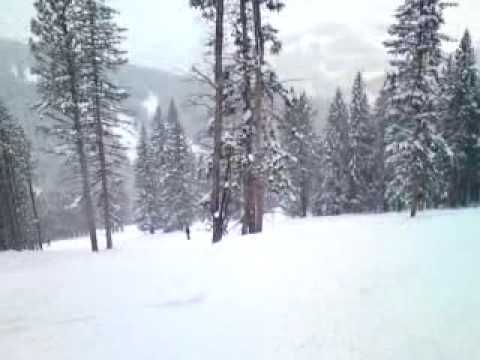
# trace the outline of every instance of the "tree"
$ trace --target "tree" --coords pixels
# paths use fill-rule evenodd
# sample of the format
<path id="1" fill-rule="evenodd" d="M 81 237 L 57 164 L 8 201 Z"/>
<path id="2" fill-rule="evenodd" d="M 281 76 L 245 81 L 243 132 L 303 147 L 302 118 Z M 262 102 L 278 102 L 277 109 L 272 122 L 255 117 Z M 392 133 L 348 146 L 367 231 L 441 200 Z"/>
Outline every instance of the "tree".
<path id="1" fill-rule="evenodd" d="M 379 212 L 387 211 L 388 207 L 386 195 L 387 169 L 385 162 L 386 156 L 386 129 L 388 125 L 392 125 L 395 119 L 394 112 L 392 105 L 393 98 L 395 91 L 395 77 L 387 72 L 383 86 L 375 103 L 374 115 L 375 139 L 375 148 L 374 159 L 375 163 L 373 172 L 374 176 L 374 199 L 375 197 L 374 209 Z"/>
<path id="2" fill-rule="evenodd" d="M 41 248 L 41 237 L 35 240 L 35 232 L 39 229 L 36 223 L 38 216 L 32 211 L 36 201 L 32 195 L 32 178 L 30 154 L 30 147 L 23 130 L 16 122 L 0 100 L 0 250 L 13 249 L 17 250 Z"/>
<path id="3" fill-rule="evenodd" d="M 125 52 L 119 48 L 123 40 L 122 34 L 125 30 L 119 27 L 115 22 L 116 11 L 105 5 L 102 1 L 90 0 L 84 0 L 82 4 L 85 9 L 81 23 L 84 36 L 82 44 L 82 74 L 86 82 L 86 100 L 88 104 L 88 116 L 92 119 L 95 132 L 96 149 L 98 158 L 98 169 L 96 173 L 100 187 L 100 201 L 103 214 L 103 221 L 106 231 L 107 249 L 113 249 L 112 234 L 112 229 L 114 221 L 112 214 L 114 205 L 109 183 L 118 183 L 121 179 L 114 179 L 120 176 L 116 171 L 118 161 L 124 161 L 125 156 L 115 131 L 120 124 L 118 115 L 121 110 L 120 105 L 128 96 L 127 92 L 114 84 L 110 78 L 109 73 L 116 70 L 126 63 Z"/>
<path id="4" fill-rule="evenodd" d="M 345 103 L 342 92 L 339 88 L 331 105 L 325 131 L 322 148 L 322 161 L 321 167 L 323 171 L 322 182 L 320 188 L 320 193 L 316 196 L 314 212 L 318 215 L 339 215 L 347 210 L 347 198 L 349 186 L 348 168 L 349 160 L 349 143 L 348 128 L 349 118 L 348 109 Z"/>
<path id="5" fill-rule="evenodd" d="M 165 150 L 167 135 L 166 125 L 162 115 L 161 107 L 157 107 L 157 108 L 152 121 L 152 129 L 149 142 L 150 156 L 150 163 L 153 186 L 152 194 L 153 198 L 152 216 L 151 220 L 155 229 L 161 229 L 166 227 L 166 215 L 168 211 L 169 204 L 163 201 L 167 190 L 165 187 L 165 178 L 167 174 L 166 161 L 166 154 Z"/>
<path id="6" fill-rule="evenodd" d="M 374 201 L 373 197 L 374 173 L 375 161 L 374 157 L 375 153 L 375 134 L 376 130 L 372 120 L 366 91 L 366 87 L 361 73 L 358 73 L 355 79 L 352 91 L 352 98 L 350 107 L 349 128 L 349 155 L 348 169 L 349 180 L 348 203 L 347 207 L 349 212 L 363 212 L 372 209 Z"/>
<path id="7" fill-rule="evenodd" d="M 454 161 L 449 173 L 450 183 L 450 205 L 455 206 L 461 205 L 465 206 L 479 200 L 479 190 L 478 170 L 480 166 L 480 114 L 478 70 L 477 69 L 475 52 L 473 48 L 470 33 L 466 30 L 458 48 L 448 64 L 443 77 L 444 88 L 442 100 L 445 104 L 444 108 L 443 131 L 447 142 L 454 155 Z"/>
<path id="8" fill-rule="evenodd" d="M 252 188 L 246 190 L 252 198 L 249 202 L 250 208 L 245 214 L 250 217 L 249 224 L 254 224 L 254 228 L 250 228 L 250 233 L 260 233 L 263 229 L 263 224 L 265 193 L 266 186 L 264 177 L 261 171 L 264 158 L 261 153 L 265 151 L 265 136 L 268 132 L 266 122 L 264 103 L 267 87 L 266 83 L 269 76 L 275 78 L 274 72 L 269 71 L 265 71 L 265 49 L 266 41 L 269 40 L 273 42 L 273 52 L 278 53 L 281 47 L 279 42 L 276 37 L 277 32 L 272 26 L 263 24 L 263 4 L 268 10 L 280 12 L 284 6 L 283 0 L 252 0 L 253 13 L 254 45 L 254 65 L 255 83 L 253 91 L 253 109 L 252 120 L 253 124 L 252 139 L 252 166 L 255 170 L 252 172 L 250 181 L 248 181 L 248 186 Z"/>
<path id="9" fill-rule="evenodd" d="M 290 106 L 286 109 L 285 122 L 282 137 L 283 146 L 288 155 L 286 158 L 286 169 L 288 181 L 287 194 L 284 199 L 284 207 L 288 213 L 294 216 L 306 217 L 310 207 L 310 203 L 314 165 L 316 158 L 315 140 L 316 136 L 313 129 L 313 119 L 315 115 L 312 105 L 305 92 L 298 95 L 293 94 L 293 99 Z"/>
<path id="10" fill-rule="evenodd" d="M 144 125 L 142 124 L 139 141 L 137 147 L 137 156 L 135 164 L 135 183 L 137 192 L 135 210 L 135 220 L 140 230 L 149 230 L 152 235 L 155 231 L 156 208 L 155 195 L 156 190 L 155 181 L 155 174 L 152 165 L 152 149 L 151 149 L 147 133 Z"/>
<path id="11" fill-rule="evenodd" d="M 87 145 L 89 140 L 86 119 L 88 104 L 86 100 L 85 88 L 82 82 L 82 46 L 84 42 L 81 29 L 82 8 L 77 0 L 39 0 L 35 1 L 36 17 L 32 20 L 31 27 L 32 36 L 30 42 L 35 64 L 32 71 L 38 77 L 37 88 L 40 98 L 40 104 L 38 110 L 53 122 L 47 123 L 42 127 L 49 135 L 55 136 L 59 143 L 56 152 L 69 160 L 73 156 L 79 164 L 84 210 L 89 229 L 92 251 L 98 251 L 95 218 L 95 212 L 93 204 L 90 181 L 90 167 L 87 150 Z"/>
<path id="12" fill-rule="evenodd" d="M 268 191 L 272 191 L 272 173 L 277 171 L 279 148 L 278 140 L 275 135 L 277 124 L 273 125 L 281 115 L 275 114 L 274 103 L 279 95 L 285 97 L 287 92 L 278 80 L 277 76 L 265 59 L 265 50 L 269 49 L 272 54 L 278 54 L 281 48 L 281 44 L 277 36 L 278 31 L 270 24 L 264 21 L 264 11 L 280 11 L 284 6 L 282 1 L 262 1 L 241 0 L 232 7 L 229 17 L 232 23 L 234 52 L 231 57 L 231 62 L 227 63 L 226 70 L 228 77 L 226 84 L 227 99 L 226 108 L 236 127 L 231 133 L 234 161 L 240 163 L 239 169 L 232 172 L 239 172 L 243 203 L 242 226 L 242 234 L 262 232 L 265 195 Z"/>
<path id="13" fill-rule="evenodd" d="M 216 135 L 218 129 L 213 122 L 210 130 L 215 148 L 215 135 L 222 140 L 218 148 L 220 173 L 220 193 L 218 197 L 221 201 L 217 215 L 222 218 L 223 231 L 226 231 L 228 220 L 240 213 L 239 209 L 243 207 L 242 222 L 242 230 L 243 234 L 260 232 L 262 228 L 265 203 L 265 194 L 272 190 L 274 174 L 278 169 L 281 151 L 276 131 L 279 114 L 279 108 L 275 106 L 275 101 L 286 92 L 275 73 L 265 59 L 264 52 L 268 47 L 275 54 L 282 48 L 277 38 L 277 30 L 261 19 L 265 10 L 280 11 L 284 4 L 279 1 L 246 1 L 227 3 L 222 20 L 227 26 L 232 28 L 232 36 L 222 39 L 225 43 L 222 49 L 222 132 Z M 218 20 L 216 9 L 217 1 L 190 1 L 194 6 L 202 10 L 202 14 L 209 20 Z M 217 93 L 219 90 L 216 81 L 194 68 L 194 74 Z M 217 173 L 215 156 L 212 156 L 211 174 L 214 181 Z M 209 44 L 215 44 L 217 40 L 213 39 Z M 211 95 L 205 98 L 219 98 Z"/>
<path id="14" fill-rule="evenodd" d="M 162 183 L 164 197 L 161 200 L 162 208 L 165 209 L 165 221 L 164 230 L 168 232 L 179 230 L 183 230 L 192 224 L 194 216 L 195 201 L 192 189 L 192 184 L 194 160 L 192 153 L 183 129 L 178 118 L 178 112 L 174 101 L 172 100 L 170 104 L 165 126 L 166 139 L 164 148 L 165 172 Z"/>
<path id="15" fill-rule="evenodd" d="M 390 150 L 387 160 L 396 174 L 394 186 L 403 184 L 399 191 L 408 193 L 408 203 L 411 209 L 411 216 L 415 217 L 419 208 L 423 203 L 431 201 L 442 191 L 439 181 L 442 177 L 439 166 L 448 150 L 445 142 L 438 130 L 440 123 L 440 114 L 437 107 L 439 86 L 438 79 L 438 70 L 442 60 L 441 44 L 445 36 L 439 31 L 444 22 L 443 12 L 445 8 L 453 4 L 437 0 L 405 0 L 404 4 L 399 7 L 395 15 L 397 22 L 390 27 L 389 32 L 392 39 L 384 43 L 392 57 L 391 64 L 397 76 L 397 89 L 394 101 L 401 120 L 395 125 L 397 128 L 388 146 Z"/>
<path id="16" fill-rule="evenodd" d="M 224 225 L 226 206 L 226 198 L 221 194 L 225 194 L 224 187 L 221 180 L 222 137 L 223 129 L 223 114 L 224 108 L 223 104 L 224 90 L 223 56 L 224 44 L 224 16 L 225 12 L 224 5 L 224 0 L 190 0 L 191 6 L 200 9 L 206 18 L 215 18 L 214 59 L 215 59 L 214 74 L 215 98 L 215 107 L 213 131 L 214 134 L 212 162 L 212 192 L 210 204 L 210 210 L 212 215 L 213 227 L 213 244 L 221 241 L 225 230 Z"/>

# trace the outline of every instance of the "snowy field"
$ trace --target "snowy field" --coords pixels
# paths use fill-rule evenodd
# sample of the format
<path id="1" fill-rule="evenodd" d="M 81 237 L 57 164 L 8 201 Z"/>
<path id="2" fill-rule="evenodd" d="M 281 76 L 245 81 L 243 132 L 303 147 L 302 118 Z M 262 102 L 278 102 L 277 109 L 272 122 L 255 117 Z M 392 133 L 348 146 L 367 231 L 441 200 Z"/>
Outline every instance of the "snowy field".
<path id="1" fill-rule="evenodd" d="M 309 359 L 323 360 L 480 360 L 480 210 L 426 212 L 412 221 L 405 214 L 290 220 L 278 215 L 270 220 L 265 235 L 245 238 L 231 236 L 222 244 L 212 247 L 207 233 L 196 231 L 189 243 L 182 234 L 147 236 L 131 228 L 118 239 L 116 251 L 91 254 L 87 239 L 58 242 L 42 253 L 0 253 L 0 359 L 5 360 L 134 360 L 257 360 Z"/>

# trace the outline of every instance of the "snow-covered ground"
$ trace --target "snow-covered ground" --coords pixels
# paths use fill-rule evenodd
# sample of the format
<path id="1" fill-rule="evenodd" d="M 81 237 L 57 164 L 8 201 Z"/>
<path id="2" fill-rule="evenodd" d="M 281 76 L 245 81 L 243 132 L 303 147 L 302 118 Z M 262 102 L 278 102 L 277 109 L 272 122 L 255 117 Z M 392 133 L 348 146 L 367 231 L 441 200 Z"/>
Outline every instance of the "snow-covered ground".
<path id="1" fill-rule="evenodd" d="M 117 250 L 90 254 L 87 239 L 58 242 L 42 253 L 0 253 L 0 360 L 103 360 L 118 359 L 187 360 L 193 359 L 224 360 L 281 360 L 285 359 L 368 360 L 480 360 L 480 210 L 427 212 L 412 221 L 404 214 L 292 220 L 278 216 L 269 221 L 265 234 L 246 238 L 231 236 L 222 245 L 210 246 L 208 233 L 195 231 L 189 243 L 182 234 L 148 236 L 131 228 L 117 239 Z"/>

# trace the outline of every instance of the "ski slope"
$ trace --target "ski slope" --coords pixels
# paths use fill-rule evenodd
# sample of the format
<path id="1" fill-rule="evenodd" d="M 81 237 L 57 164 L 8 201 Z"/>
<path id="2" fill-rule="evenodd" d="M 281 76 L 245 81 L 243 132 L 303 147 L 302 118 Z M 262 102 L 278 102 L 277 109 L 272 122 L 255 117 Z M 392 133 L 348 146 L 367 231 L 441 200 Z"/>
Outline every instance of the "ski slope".
<path id="1" fill-rule="evenodd" d="M 132 360 L 241 360 L 320 360 L 480 360 L 480 210 L 425 212 L 412 221 L 406 214 L 398 214 L 293 220 L 277 215 L 269 219 L 265 234 L 243 238 L 232 235 L 218 246 L 210 246 L 208 233 L 196 229 L 189 243 L 183 234 L 146 236 L 132 228 L 117 237 L 117 247 L 113 252 L 90 253 L 87 239 L 58 242 L 42 253 L 0 253 L 0 360 Z"/>

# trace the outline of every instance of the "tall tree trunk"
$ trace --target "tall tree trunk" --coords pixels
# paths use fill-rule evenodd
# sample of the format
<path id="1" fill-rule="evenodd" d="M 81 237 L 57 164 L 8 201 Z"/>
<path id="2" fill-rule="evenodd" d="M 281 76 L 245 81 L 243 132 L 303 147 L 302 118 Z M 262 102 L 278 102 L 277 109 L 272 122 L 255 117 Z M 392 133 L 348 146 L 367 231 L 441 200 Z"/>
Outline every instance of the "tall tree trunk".
<path id="1" fill-rule="evenodd" d="M 250 117 L 247 123 L 246 153 L 247 167 L 245 170 L 243 178 L 243 195 L 244 201 L 243 205 L 242 234 L 245 235 L 255 231 L 254 193 L 252 191 L 252 166 L 251 162 L 252 154 L 252 136 L 253 134 L 251 108 L 251 82 L 249 68 L 249 44 L 248 29 L 247 6 L 247 0 L 240 0 L 240 18 L 242 29 L 242 53 L 244 85 L 243 93 L 244 111 L 245 113 L 250 112 Z"/>
<path id="2" fill-rule="evenodd" d="M 95 216 L 90 184 L 90 176 L 88 163 L 85 148 L 84 138 L 80 112 L 79 100 L 79 96 L 77 92 L 77 82 L 76 71 L 71 57 L 69 55 L 68 63 L 70 79 L 70 91 L 72 95 L 74 128 L 75 131 L 77 154 L 79 158 L 80 167 L 82 182 L 82 186 L 84 205 L 84 210 L 88 225 L 92 251 L 97 253 L 98 249 L 98 243 L 96 231 Z"/>
<path id="3" fill-rule="evenodd" d="M 212 186 L 211 203 L 211 210 L 213 221 L 213 243 L 221 242 L 223 235 L 223 221 L 221 207 L 221 173 L 220 169 L 221 165 L 222 140 L 223 124 L 223 90 L 224 86 L 223 75 L 223 41 L 224 11 L 224 0 L 217 0 L 216 5 L 216 21 L 215 44 L 215 83 L 216 87 L 215 102 L 214 137 L 214 147 L 212 169 L 213 182 Z"/>
<path id="4" fill-rule="evenodd" d="M 253 188 L 252 195 L 254 198 L 254 208 L 255 226 L 254 233 L 258 233 L 262 232 L 263 228 L 264 202 L 265 192 L 265 188 L 261 174 L 259 160 L 260 162 L 260 154 L 262 150 L 262 143 L 263 121 L 262 115 L 263 103 L 263 79 L 262 68 L 264 61 L 264 43 L 262 29 L 262 18 L 260 4 L 260 0 L 253 0 L 253 9 L 255 41 L 255 88 L 254 111 L 253 118 L 255 131 L 253 144 L 254 148 L 254 160 L 257 164 L 252 182 Z"/>
<path id="5" fill-rule="evenodd" d="M 102 199 L 104 222 L 106 235 L 107 249 L 113 249 L 110 197 L 107 174 L 107 166 L 105 150 L 103 124 L 101 114 L 101 106 L 100 96 L 101 86 L 99 78 L 99 71 L 100 71 L 97 60 L 95 34 L 96 24 L 96 6 L 94 1 L 90 0 L 89 2 L 90 42 L 91 51 L 90 58 L 91 61 L 94 91 L 94 115 L 96 130 L 96 139 L 98 155 L 100 166 L 100 176 L 102 192 Z"/>

